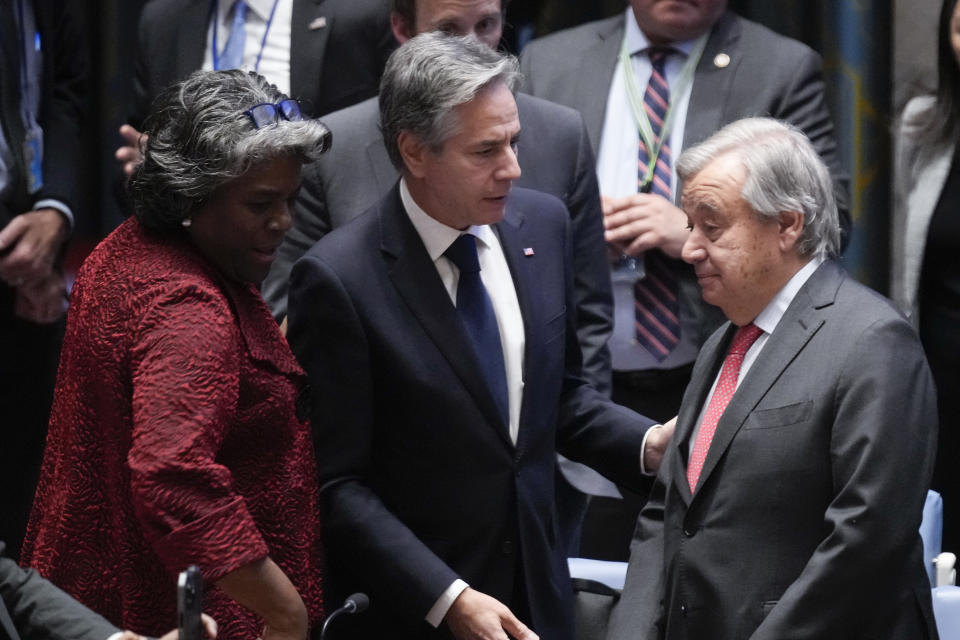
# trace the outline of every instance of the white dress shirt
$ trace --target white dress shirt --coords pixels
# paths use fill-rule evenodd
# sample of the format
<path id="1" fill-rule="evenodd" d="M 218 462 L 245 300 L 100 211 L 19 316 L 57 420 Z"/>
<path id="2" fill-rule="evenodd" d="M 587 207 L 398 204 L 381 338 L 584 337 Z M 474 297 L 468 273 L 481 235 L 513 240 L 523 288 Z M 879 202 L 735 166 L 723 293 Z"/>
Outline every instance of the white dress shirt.
<path id="1" fill-rule="evenodd" d="M 791 303 L 801 288 L 823 262 L 823 258 L 815 257 L 802 267 L 774 297 L 752 322 L 763 332 L 751 346 L 744 356 L 736 383 L 736 390 L 747 374 L 770 336 L 777 326 Z M 705 412 L 713 397 L 720 375 L 719 371 L 699 413 L 695 429 L 691 434 L 688 455 L 688 461 L 701 426 Z"/>
<path id="2" fill-rule="evenodd" d="M 463 232 L 476 236 L 481 279 L 490 298 L 497 320 L 504 360 L 508 393 L 509 421 L 509 433 L 512 443 L 517 444 L 520 410 L 523 398 L 523 359 L 525 344 L 523 321 L 512 277 L 498 237 L 490 226 L 472 226 L 463 231 L 448 226 L 431 217 L 413 199 L 404 179 L 400 181 L 400 194 L 403 205 L 438 272 L 452 303 L 456 304 L 459 269 L 443 254 Z M 427 622 L 437 628 L 453 602 L 468 585 L 458 578 L 436 602 L 426 616 Z"/>
<path id="3" fill-rule="evenodd" d="M 266 78 L 286 95 L 290 95 L 290 49 L 293 0 L 245 0 L 247 5 L 246 22 L 246 35 L 244 48 L 243 65 L 244 70 L 255 70 Z M 230 34 L 234 0 L 219 0 L 217 11 L 217 46 L 221 54 Z M 212 21 L 208 28 L 207 42 L 202 69 L 213 70 L 212 44 L 213 40 L 213 25 Z M 265 43 L 263 39 L 272 10 L 274 14 Z M 261 59 L 257 67 L 258 55 Z M 263 42 L 263 50 L 261 56 L 261 46 Z"/>

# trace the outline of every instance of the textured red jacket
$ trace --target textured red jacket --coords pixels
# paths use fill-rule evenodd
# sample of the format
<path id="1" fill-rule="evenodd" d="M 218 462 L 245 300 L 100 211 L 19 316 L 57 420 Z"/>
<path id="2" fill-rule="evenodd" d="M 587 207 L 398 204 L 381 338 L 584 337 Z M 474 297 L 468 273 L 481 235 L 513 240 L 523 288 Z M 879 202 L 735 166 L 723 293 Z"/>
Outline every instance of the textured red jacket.
<path id="1" fill-rule="evenodd" d="M 176 626 L 176 573 L 191 564 L 198 565 L 208 583 L 253 560 L 269 555 L 291 579 L 305 601 L 313 625 L 321 619 L 320 545 L 315 465 L 308 425 L 297 418 L 296 403 L 306 380 L 255 287 L 223 281 L 186 241 L 152 236 L 131 218 L 97 247 L 80 269 L 73 292 L 41 476 L 21 560 L 123 629 L 158 635 Z M 209 586 L 205 608 L 220 624 L 219 639 L 256 638 L 262 628 L 261 619 Z"/>

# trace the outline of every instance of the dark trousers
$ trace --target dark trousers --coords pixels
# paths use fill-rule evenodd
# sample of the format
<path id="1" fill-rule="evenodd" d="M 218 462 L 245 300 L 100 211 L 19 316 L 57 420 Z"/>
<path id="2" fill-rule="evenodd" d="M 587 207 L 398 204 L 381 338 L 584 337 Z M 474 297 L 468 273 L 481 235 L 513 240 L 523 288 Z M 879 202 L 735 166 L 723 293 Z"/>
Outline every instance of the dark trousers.
<path id="1" fill-rule="evenodd" d="M 7 543 L 7 556 L 17 560 L 32 501 L 41 461 L 63 333 L 63 321 L 48 325 L 37 325 L 15 317 L 13 311 L 15 291 L 0 283 L 0 489 L 0 539 Z"/>
<path id="2" fill-rule="evenodd" d="M 580 549 L 583 525 L 587 511 L 590 497 L 569 483 L 558 468 L 556 473 L 555 486 L 559 541 L 560 546 L 566 550 L 567 557 L 579 557 Z"/>
<path id="3" fill-rule="evenodd" d="M 921 309 L 920 335 L 928 360 L 937 390 L 939 424 L 937 453 L 931 487 L 942 494 L 944 504 L 942 550 L 956 553 L 960 546 L 960 464 L 958 457 L 960 452 L 960 371 L 960 313 L 952 314 L 946 313 L 938 314 L 929 309 Z"/>
<path id="4" fill-rule="evenodd" d="M 583 528 L 580 553 L 584 557 L 604 560 L 625 561 L 629 560 L 629 549 L 638 516 L 644 504 L 653 481 L 651 476 L 644 492 L 639 494 L 619 486 L 623 499 L 591 496 Z M 692 368 L 692 364 L 672 370 L 658 371 L 614 372 L 612 399 L 618 403 L 659 422 L 664 422 L 676 416 L 679 410 L 683 394 L 689 382 Z"/>

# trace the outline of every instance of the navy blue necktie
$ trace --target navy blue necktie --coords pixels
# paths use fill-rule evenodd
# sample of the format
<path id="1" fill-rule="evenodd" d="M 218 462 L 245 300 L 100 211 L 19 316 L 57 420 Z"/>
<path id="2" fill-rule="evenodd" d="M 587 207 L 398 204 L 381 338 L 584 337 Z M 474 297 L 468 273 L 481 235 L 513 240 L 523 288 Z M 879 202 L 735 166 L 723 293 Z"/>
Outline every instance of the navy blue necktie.
<path id="1" fill-rule="evenodd" d="M 473 344 L 481 367 L 481 371 L 493 395 L 505 425 L 509 426 L 508 396 L 504 358 L 497 321 L 491 301 L 481 279 L 475 239 L 473 235 L 463 233 L 443 254 L 456 265 L 460 272 L 457 290 L 456 305 L 457 311 Z"/>

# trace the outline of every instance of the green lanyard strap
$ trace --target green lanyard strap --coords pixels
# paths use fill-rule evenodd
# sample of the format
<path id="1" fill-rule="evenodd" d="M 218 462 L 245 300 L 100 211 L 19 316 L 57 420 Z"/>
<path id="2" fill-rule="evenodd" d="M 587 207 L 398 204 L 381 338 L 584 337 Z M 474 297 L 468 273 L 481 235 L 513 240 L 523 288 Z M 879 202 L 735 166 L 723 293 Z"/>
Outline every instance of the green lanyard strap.
<path id="1" fill-rule="evenodd" d="M 656 140 L 647 114 L 643 106 L 643 98 L 638 85 L 631 58 L 624 41 L 621 48 L 620 61 L 623 71 L 627 95 L 637 128 L 648 152 L 648 164 L 643 184 L 646 188 L 652 181 L 657 160 L 664 142 L 669 138 L 672 128 L 675 112 L 674 106 L 679 96 L 683 96 L 692 83 L 695 70 L 704 51 L 709 34 L 707 32 L 697 39 L 670 92 L 670 99 L 658 141 Z"/>

